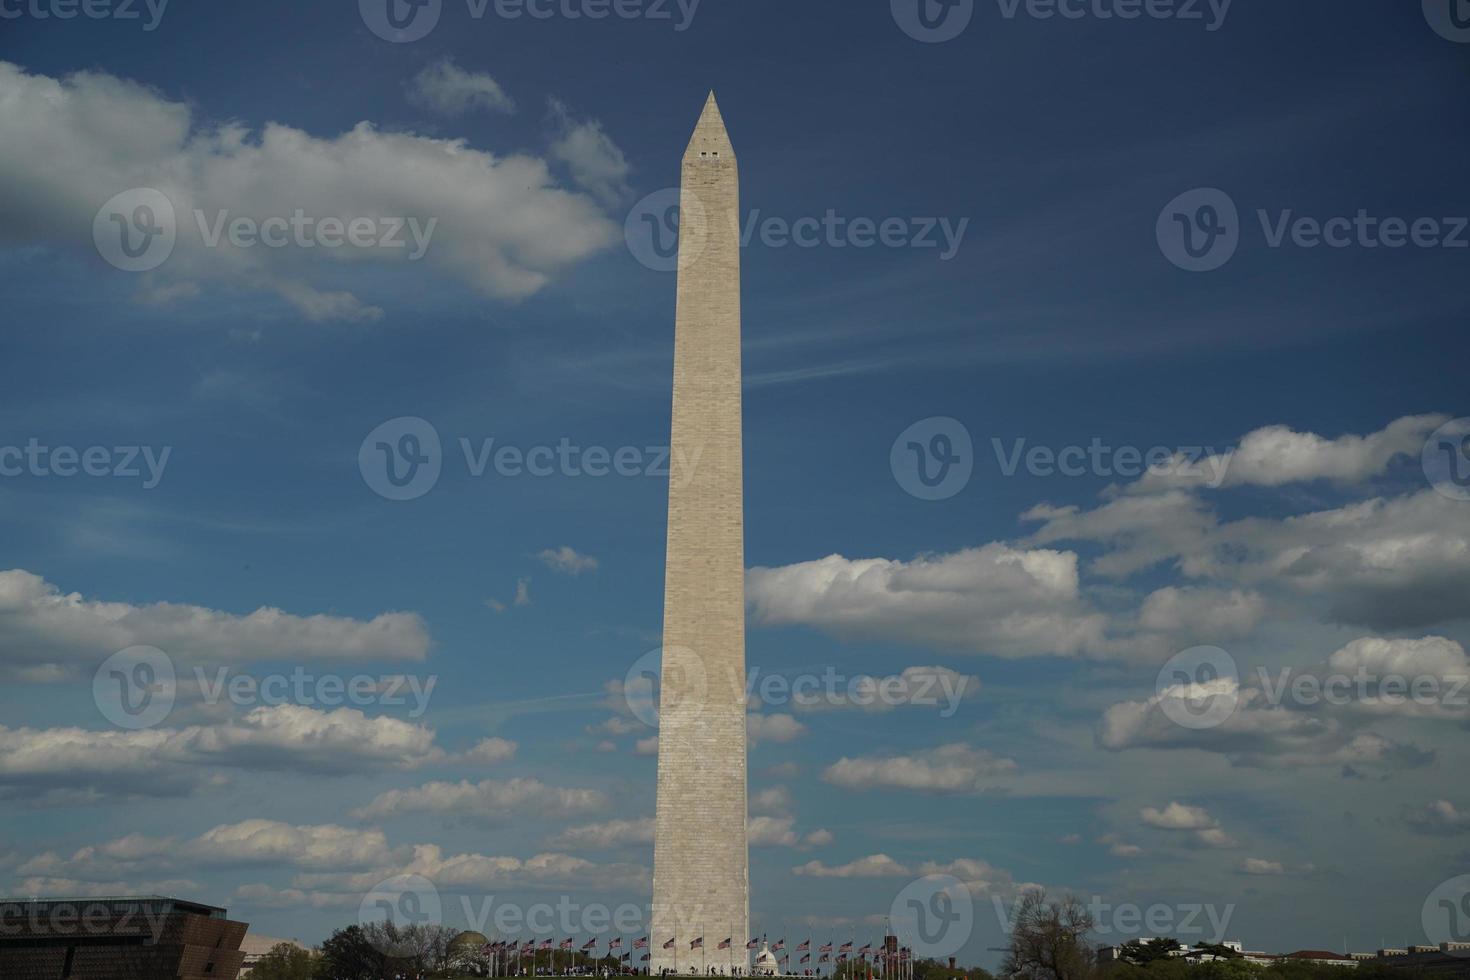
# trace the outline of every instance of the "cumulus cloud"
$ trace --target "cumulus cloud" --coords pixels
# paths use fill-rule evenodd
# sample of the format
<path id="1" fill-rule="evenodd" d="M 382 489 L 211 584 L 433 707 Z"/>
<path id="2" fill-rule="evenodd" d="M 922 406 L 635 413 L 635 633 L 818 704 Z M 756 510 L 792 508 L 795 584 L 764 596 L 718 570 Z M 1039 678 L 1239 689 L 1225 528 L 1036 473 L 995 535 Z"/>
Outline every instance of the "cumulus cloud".
<path id="1" fill-rule="evenodd" d="M 410 83 L 407 97 L 411 103 L 445 116 L 456 117 L 477 109 L 495 112 L 514 112 L 515 101 L 508 96 L 498 82 L 487 73 L 466 71 L 455 64 L 451 58 L 444 57 L 434 61 L 419 72 Z"/>
<path id="2" fill-rule="evenodd" d="M 1172 801 L 1162 808 L 1145 807 L 1140 810 L 1140 819 L 1147 826 L 1163 830 L 1189 832 L 1195 841 L 1205 846 L 1222 848 L 1233 847 L 1236 843 L 1219 825 L 1217 820 L 1204 808 Z"/>
<path id="3" fill-rule="evenodd" d="M 1420 833 L 1435 835 L 1454 835 L 1470 832 L 1470 812 L 1460 810 L 1451 801 L 1440 799 L 1423 806 L 1417 807 L 1405 804 L 1402 808 L 1402 816 L 1407 826 Z"/>
<path id="4" fill-rule="evenodd" d="M 430 813 L 452 815 L 490 822 L 505 820 L 514 814 L 552 818 L 578 815 L 605 807 L 609 802 L 605 794 L 597 790 L 549 786 L 534 778 L 519 777 L 508 780 L 487 780 L 477 783 L 466 780 L 457 782 L 435 781 L 411 788 L 390 790 L 377 796 L 367 806 L 353 811 L 353 819 L 371 820 L 411 813 Z"/>
<path id="5" fill-rule="evenodd" d="M 1096 574 L 1122 578 L 1168 562 L 1190 579 L 1221 582 L 1315 605 L 1324 619 L 1387 631 L 1425 627 L 1466 618 L 1463 596 L 1470 591 L 1470 510 L 1428 489 L 1397 498 L 1375 498 L 1330 509 L 1282 518 L 1250 517 L 1222 524 L 1208 506 L 1192 495 L 1177 490 L 1153 496 L 1119 498 L 1087 512 L 1075 507 L 1035 507 L 1023 516 L 1042 523 L 1028 543 L 1049 544 L 1065 541 L 1091 541 L 1108 548 L 1089 567 Z"/>
<path id="6" fill-rule="evenodd" d="M 839 555 L 777 568 L 751 568 L 746 575 L 747 598 L 754 622 L 766 626 L 807 625 L 847 638 L 925 642 L 947 648 L 1011 658 L 1034 656 L 1078 656 L 1102 649 L 1106 617 L 1089 607 L 1079 595 L 1077 556 L 1070 552 L 1019 549 L 993 543 L 945 555 L 923 556 L 908 562 L 888 559 L 849 560 Z"/>
<path id="7" fill-rule="evenodd" d="M 563 103 L 553 98 L 548 102 L 556 133 L 550 154 L 568 167 L 574 181 L 605 204 L 611 206 L 626 198 L 629 193 L 627 178 L 631 169 L 622 151 L 595 120 L 576 119 Z"/>
<path id="8" fill-rule="evenodd" d="M 872 757 L 842 758 L 825 770 L 822 777 L 828 783 L 850 789 L 895 789 L 937 793 L 969 793 L 982 791 L 994 782 L 994 778 L 1016 771 L 1016 762 L 963 743 L 953 743 L 930 750 L 902 755 Z"/>
<path id="9" fill-rule="evenodd" d="M 394 856 L 383 833 L 377 829 L 354 829 L 333 825 L 292 825 L 278 821 L 256 818 L 218 826 L 194 838 L 162 837 L 134 834 L 79 849 L 66 859 L 50 851 L 32 857 L 17 869 L 18 874 L 96 878 L 163 871 L 264 865 L 308 869 L 372 868 L 390 862 Z"/>
<path id="10" fill-rule="evenodd" d="M 839 866 L 829 866 L 820 861 L 814 860 L 793 869 L 793 873 L 800 876 L 824 878 L 861 878 L 910 876 L 912 872 L 908 867 L 885 854 L 874 854 Z"/>
<path id="11" fill-rule="evenodd" d="M 552 846 L 573 849 L 604 849 L 635 844 L 652 844 L 655 832 L 655 819 L 650 817 L 630 820 L 615 820 L 572 827 L 564 830 L 551 840 Z"/>
<path id="12" fill-rule="evenodd" d="M 756 792 L 750 796 L 750 811 L 779 815 L 789 813 L 793 804 L 791 794 L 788 788 L 784 786 L 773 786 Z"/>
<path id="13" fill-rule="evenodd" d="M 1257 876 L 1297 876 L 1309 874 L 1314 870 L 1312 865 L 1289 866 L 1277 861 L 1251 857 L 1246 859 L 1238 869 L 1239 873 Z"/>
<path id="14" fill-rule="evenodd" d="M 1217 472 L 1225 471 L 1219 486 L 1256 486 L 1273 487 L 1316 480 L 1328 480 L 1348 484 L 1359 483 L 1383 473 L 1396 456 L 1418 456 L 1428 435 L 1450 418 L 1441 414 L 1400 417 L 1381 431 L 1364 436 L 1346 434 L 1331 440 L 1310 432 L 1298 432 L 1285 425 L 1271 425 L 1254 430 L 1242 437 L 1238 448 L 1226 454 L 1191 461 L 1179 456 L 1126 488 L 1131 493 L 1148 493 L 1185 486 L 1214 486 Z"/>
<path id="15" fill-rule="evenodd" d="M 752 713 L 747 715 L 747 740 L 752 746 L 761 742 L 786 743 L 794 740 L 807 732 L 807 728 L 789 714 L 762 714 Z"/>
<path id="16" fill-rule="evenodd" d="M 1358 731 L 1340 716 L 1297 710 L 1271 703 L 1262 688 L 1242 686 L 1235 678 L 1224 677 L 1202 683 L 1173 685 L 1140 701 L 1117 702 L 1105 710 L 1097 731 L 1097 742 L 1113 752 L 1134 749 L 1189 749 L 1220 754 L 1237 767 L 1284 768 L 1335 766 L 1355 773 L 1364 767 L 1385 771 L 1422 767 L 1433 761 L 1434 752 L 1373 732 Z M 1232 712 L 1212 728 L 1177 724 L 1175 717 L 1199 718 L 1217 698 L 1234 707 Z"/>
<path id="17" fill-rule="evenodd" d="M 948 861 L 926 861 L 912 866 L 881 853 L 859 858 L 844 865 L 830 866 L 815 860 L 792 869 L 794 874 L 800 876 L 824 878 L 873 878 L 948 875 L 958 879 L 973 893 L 1014 893 L 1019 887 L 1010 873 L 979 859 L 959 858 Z"/>
<path id="18" fill-rule="evenodd" d="M 496 764 L 512 760 L 518 749 L 517 743 L 498 737 L 481 739 L 475 746 L 458 757 L 458 761 L 468 764 Z"/>
<path id="19" fill-rule="evenodd" d="M 291 772 L 328 775 L 408 769 L 446 759 L 430 728 L 388 717 L 369 717 L 352 708 L 322 711 L 298 705 L 262 706 L 219 724 L 131 731 L 93 731 L 71 727 L 43 729 L 0 727 L 0 795 L 40 802 L 83 802 L 107 797 L 186 795 L 204 786 L 222 784 L 227 778 L 219 769 Z"/>
<path id="20" fill-rule="evenodd" d="M 144 297 L 159 299 L 201 294 L 202 288 L 273 292 L 308 319 L 373 319 L 383 312 L 335 284 L 344 274 L 365 265 L 406 266 L 431 269 L 489 295 L 514 301 L 539 291 L 559 272 L 616 241 L 617 228 L 591 196 L 559 187 L 546 160 L 525 153 L 499 156 L 457 140 L 382 131 L 367 121 L 340 135 L 320 136 L 274 122 L 257 129 L 199 118 L 192 106 L 100 71 L 51 78 L 0 61 L 0 130 L 8 135 L 0 149 L 0 239 L 91 250 L 93 222 L 103 202 L 118 193 L 145 186 L 161 192 L 173 206 L 178 242 L 165 264 L 141 277 Z M 226 238 L 211 244 L 211 230 L 237 218 L 291 220 L 298 211 L 313 222 L 367 220 L 375 225 L 370 244 L 301 248 L 288 233 L 286 247 L 236 247 Z M 448 106 L 490 99 L 485 83 L 440 72 L 436 97 Z M 559 159 L 575 157 L 588 180 L 600 173 L 586 138 L 562 135 L 552 153 Z"/>
<path id="21" fill-rule="evenodd" d="M 536 555 L 537 559 L 549 568 L 568 575 L 577 576 L 584 572 L 596 571 L 599 564 L 596 558 L 582 554 L 567 545 L 552 549 L 545 549 Z"/>
<path id="22" fill-rule="evenodd" d="M 113 652 L 141 644 L 162 649 L 181 666 L 192 663 L 236 663 L 282 659 L 320 660 L 425 659 L 430 642 L 427 627 L 417 614 L 390 612 L 365 620 L 326 615 L 298 616 L 265 606 L 244 616 L 193 605 L 164 602 L 141 605 L 87 598 L 77 593 L 65 593 L 42 577 L 23 570 L 0 571 L 0 669 L 11 668 L 21 680 L 37 669 L 45 675 L 72 676 L 93 669 Z"/>

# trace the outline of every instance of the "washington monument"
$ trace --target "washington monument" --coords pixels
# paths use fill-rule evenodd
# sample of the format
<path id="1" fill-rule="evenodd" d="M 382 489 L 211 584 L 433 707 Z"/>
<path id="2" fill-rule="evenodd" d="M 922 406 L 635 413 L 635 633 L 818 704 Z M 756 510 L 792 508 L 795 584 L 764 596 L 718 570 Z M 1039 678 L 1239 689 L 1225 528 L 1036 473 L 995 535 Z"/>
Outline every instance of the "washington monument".
<path id="1" fill-rule="evenodd" d="M 739 187 L 736 159 L 718 106 L 711 92 L 682 161 L 671 458 L 685 462 L 671 467 L 661 678 L 650 972 L 672 969 L 685 973 L 746 969 L 748 924 L 747 782 L 745 679 Z"/>

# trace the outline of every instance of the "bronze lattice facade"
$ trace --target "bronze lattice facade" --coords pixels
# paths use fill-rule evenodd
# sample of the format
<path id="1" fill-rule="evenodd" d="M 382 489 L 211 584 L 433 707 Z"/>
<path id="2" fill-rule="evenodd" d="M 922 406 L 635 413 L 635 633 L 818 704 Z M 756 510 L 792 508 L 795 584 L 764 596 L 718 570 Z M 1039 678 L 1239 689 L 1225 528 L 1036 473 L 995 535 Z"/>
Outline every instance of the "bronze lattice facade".
<path id="1" fill-rule="evenodd" d="M 67 899 L 0 900 L 0 977 L 8 980 L 236 980 L 244 955 L 239 948 L 249 926 L 226 918 L 226 909 L 158 896 Z"/>

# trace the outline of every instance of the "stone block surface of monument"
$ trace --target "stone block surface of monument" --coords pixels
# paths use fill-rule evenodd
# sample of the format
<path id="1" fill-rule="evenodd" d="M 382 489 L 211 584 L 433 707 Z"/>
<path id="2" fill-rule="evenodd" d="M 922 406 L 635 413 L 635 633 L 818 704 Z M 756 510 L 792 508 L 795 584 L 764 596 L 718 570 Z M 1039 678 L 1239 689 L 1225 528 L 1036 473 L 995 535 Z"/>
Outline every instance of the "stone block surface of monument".
<path id="1" fill-rule="evenodd" d="M 682 162 L 680 227 L 662 668 L 661 676 L 654 878 L 650 959 L 652 970 L 676 969 L 681 973 L 746 969 L 748 930 L 747 775 L 745 681 L 739 171 L 717 102 L 711 93 Z M 728 937 L 729 950 L 717 948 Z M 702 938 L 703 950 L 690 946 Z M 675 949 L 663 947 L 673 937 Z"/>

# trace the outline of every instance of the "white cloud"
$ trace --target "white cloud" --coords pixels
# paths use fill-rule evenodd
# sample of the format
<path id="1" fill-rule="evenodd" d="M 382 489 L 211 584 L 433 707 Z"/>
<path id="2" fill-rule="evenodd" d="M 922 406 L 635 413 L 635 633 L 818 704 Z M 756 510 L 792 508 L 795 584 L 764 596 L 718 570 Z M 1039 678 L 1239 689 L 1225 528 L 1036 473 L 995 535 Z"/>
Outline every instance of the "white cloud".
<path id="1" fill-rule="evenodd" d="M 11 729 L 0 726 L 0 788 L 7 794 L 41 802 L 74 802 L 129 795 L 166 796 L 188 794 L 201 787 L 227 781 L 218 769 L 275 770 L 327 775 L 409 769 L 447 758 L 430 728 L 387 717 L 370 718 L 354 708 L 321 711 L 298 705 L 262 706 L 218 724 L 133 731 L 91 731 L 79 728 Z"/>
<path id="2" fill-rule="evenodd" d="M 1230 848 L 1238 845 L 1219 825 L 1218 821 L 1203 807 L 1193 806 L 1172 801 L 1162 808 L 1145 807 L 1140 810 L 1140 818 L 1146 826 L 1169 831 L 1187 831 L 1196 842 L 1206 847 L 1219 848 Z"/>
<path id="3" fill-rule="evenodd" d="M 1199 830 L 1216 826 L 1216 822 L 1203 807 L 1191 806 L 1171 801 L 1165 808 L 1145 807 L 1140 811 L 1140 817 L 1145 824 L 1152 827 L 1171 830 Z"/>
<path id="4" fill-rule="evenodd" d="M 86 598 L 76 593 L 62 593 L 58 587 L 31 572 L 17 569 L 0 572 L 0 667 L 62 672 L 70 676 L 93 668 L 112 652 L 139 645 L 155 646 L 168 654 L 179 667 L 192 663 L 237 663 L 278 659 L 328 660 L 425 659 L 430 641 L 426 625 L 417 614 L 388 612 L 367 621 L 328 615 L 297 616 L 266 606 L 244 616 L 193 605 L 164 602 L 142 605 Z"/>
<path id="5" fill-rule="evenodd" d="M 827 866 L 822 862 L 814 860 L 793 869 L 793 873 L 800 876 L 827 878 L 858 878 L 911 876 L 912 870 L 885 854 L 876 854 L 861 858 L 840 866 Z"/>
<path id="6" fill-rule="evenodd" d="M 810 690 L 793 683 L 791 702 L 795 709 L 808 712 L 853 709 L 874 712 L 890 711 L 902 706 L 917 706 L 937 709 L 942 717 L 950 717 L 963 699 L 977 694 L 981 686 L 979 678 L 939 666 L 913 666 L 904 669 L 900 674 L 880 677 L 861 675 L 850 678 L 844 686 L 832 691 L 820 687 Z"/>
<path id="7" fill-rule="evenodd" d="M 1019 550 L 1003 544 L 993 543 L 945 555 L 923 556 L 909 562 L 885 559 L 849 560 L 839 555 L 777 568 L 751 568 L 747 574 L 747 596 L 755 623 L 766 626 L 807 625 L 849 638 L 873 638 L 930 643 L 947 648 L 1007 657 L 1082 655 L 1102 648 L 1106 617 L 1087 606 L 1080 597 L 1076 554 L 1049 550 Z"/>
<path id="8" fill-rule="evenodd" d="M 752 746 L 761 742 L 785 743 L 795 740 L 808 730 L 790 714 L 775 714 L 767 715 L 752 713 L 747 715 L 747 739 Z"/>
<path id="9" fill-rule="evenodd" d="M 503 781 L 491 780 L 474 783 L 467 780 L 456 782 L 435 781 L 408 789 L 388 791 L 379 795 L 365 807 L 352 811 L 354 819 L 369 820 L 411 813 L 448 814 L 486 821 L 504 820 L 513 815 L 545 817 L 565 817 L 594 811 L 608 805 L 608 798 L 599 790 L 549 786 L 534 778 L 521 777 Z"/>
<path id="10" fill-rule="evenodd" d="M 567 545 L 552 549 L 545 549 L 537 554 L 537 559 L 553 570 L 574 576 L 597 570 L 599 564 L 596 558 L 582 554 Z"/>
<path id="11" fill-rule="evenodd" d="M 158 837 L 136 834 L 79 849 L 68 859 L 51 852 L 36 855 L 17 869 L 20 874 L 91 878 L 149 872 L 257 865 L 333 870 L 374 867 L 390 862 L 394 856 L 383 833 L 375 829 L 361 830 L 332 825 L 292 825 L 277 821 L 257 818 L 215 827 L 194 838 Z"/>
<path id="12" fill-rule="evenodd" d="M 1288 866 L 1281 862 L 1251 857 L 1244 860 L 1238 871 L 1243 874 L 1261 876 L 1294 876 L 1310 874 L 1314 870 L 1312 865 Z"/>
<path id="13" fill-rule="evenodd" d="M 1420 807 L 1405 805 L 1402 810 L 1404 820 L 1414 830 L 1421 833 L 1439 835 L 1451 835 L 1470 832 L 1470 812 L 1460 810 L 1450 801 L 1441 799 Z"/>
<path id="14" fill-rule="evenodd" d="M 101 205 L 117 193 L 145 186 L 161 191 L 173 205 L 179 241 L 165 264 L 141 279 L 144 297 L 182 296 L 201 287 L 275 293 L 309 319 L 376 317 L 382 312 L 335 285 L 336 278 L 366 263 L 407 267 L 410 254 L 421 255 L 414 268 L 431 269 L 496 298 L 521 299 L 541 290 L 558 272 L 614 243 L 618 228 L 588 195 L 560 188 L 545 160 L 524 153 L 498 156 L 456 140 L 382 131 L 367 121 L 340 135 L 324 137 L 273 122 L 255 130 L 236 123 L 215 124 L 198 117 L 192 107 L 137 84 L 98 72 L 79 72 L 61 79 L 27 73 L 16 65 L 0 62 L 0 186 L 0 207 L 8 219 L 0 233 L 23 244 L 58 245 L 91 252 L 93 221 Z M 194 214 L 199 211 L 211 227 L 219 216 L 292 220 L 298 209 L 312 221 L 370 219 L 382 234 L 399 220 L 404 247 L 235 247 L 226 239 L 211 247 Z M 574 154 L 589 141 L 562 136 L 553 152 L 560 159 Z M 582 150 L 585 171 L 596 172 L 591 151 Z"/>
<path id="15" fill-rule="evenodd" d="M 788 788 L 784 786 L 774 786 L 756 792 L 750 796 L 750 812 L 761 812 L 776 815 L 781 815 L 789 813 L 793 804 L 791 794 Z"/>
<path id="16" fill-rule="evenodd" d="M 552 840 L 552 846 L 574 849 L 603 849 L 634 844 L 652 844 L 655 832 L 655 819 L 650 817 L 628 820 L 615 820 L 578 826 L 565 829 Z"/>
<path id="17" fill-rule="evenodd" d="M 551 147 L 551 156 L 567 165 L 575 182 L 607 205 L 613 205 L 629 196 L 627 178 L 631 170 L 624 154 L 596 120 L 576 120 L 564 104 L 553 98 L 549 102 L 556 135 Z"/>
<path id="18" fill-rule="evenodd" d="M 658 736 L 652 736 L 650 737 L 637 740 L 634 745 L 634 754 L 641 756 L 656 756 L 658 751 Z"/>
<path id="19" fill-rule="evenodd" d="M 896 756 L 843 758 L 826 769 L 821 778 L 828 783 L 851 789 L 896 789 L 938 793 L 968 793 L 983 790 L 998 776 L 1013 772 L 1017 768 L 1015 762 L 963 743 L 953 743 L 932 750 Z"/>
<path id="20" fill-rule="evenodd" d="M 1201 500 L 1180 490 L 1152 496 L 1118 498 L 1090 511 L 1040 506 L 1023 516 L 1043 522 L 1028 543 L 1049 544 L 1064 541 L 1093 541 L 1108 547 L 1088 568 L 1103 576 L 1125 577 L 1167 562 L 1191 579 L 1230 583 L 1258 591 L 1269 590 L 1268 597 L 1315 603 L 1322 618 L 1385 630 L 1411 629 L 1466 618 L 1463 597 L 1470 589 L 1470 509 L 1429 489 L 1402 497 L 1370 499 L 1331 509 L 1281 518 L 1250 517 L 1223 524 Z"/>
<path id="21" fill-rule="evenodd" d="M 514 758 L 518 748 L 516 742 L 497 737 L 481 739 L 473 748 L 458 757 L 459 761 L 468 764 L 495 764 L 508 761 Z"/>
<path id="22" fill-rule="evenodd" d="M 457 66 L 451 58 L 444 57 L 432 62 L 417 74 L 410 84 L 407 98 L 412 103 L 445 116 L 456 117 L 478 109 L 496 112 L 514 112 L 515 103 L 489 74 L 468 71 Z"/>
<path id="23" fill-rule="evenodd" d="M 1331 440 L 1310 432 L 1298 432 L 1283 424 L 1258 428 L 1243 437 L 1237 450 L 1191 463 L 1178 456 L 1169 465 L 1147 475 L 1127 488 L 1129 492 L 1145 493 L 1184 486 L 1212 485 L 1214 474 L 1224 469 L 1223 487 L 1249 485 L 1271 487 L 1322 479 L 1350 484 L 1359 483 L 1384 472 L 1396 456 L 1419 456 L 1427 436 L 1450 418 L 1441 414 L 1401 417 L 1381 431 L 1364 436 L 1348 434 Z"/>
<path id="24" fill-rule="evenodd" d="M 1011 874 L 980 859 L 960 858 L 944 862 L 926 861 L 913 866 L 898 861 L 886 854 L 881 853 L 860 858 L 843 865 L 831 866 L 815 860 L 792 869 L 795 875 L 824 878 L 874 878 L 948 875 L 957 878 L 973 893 L 1013 893 L 1018 888 Z"/>

